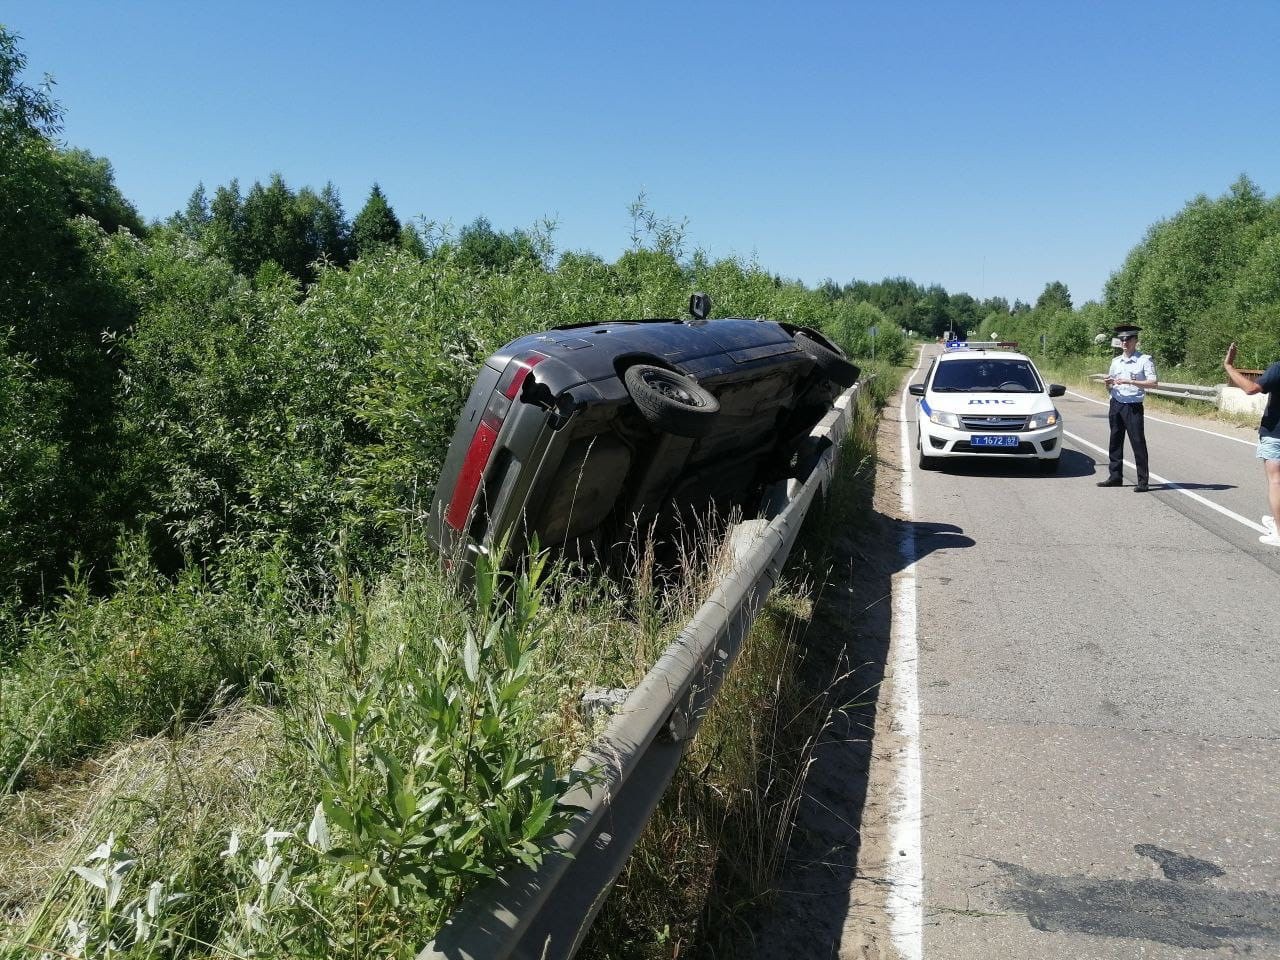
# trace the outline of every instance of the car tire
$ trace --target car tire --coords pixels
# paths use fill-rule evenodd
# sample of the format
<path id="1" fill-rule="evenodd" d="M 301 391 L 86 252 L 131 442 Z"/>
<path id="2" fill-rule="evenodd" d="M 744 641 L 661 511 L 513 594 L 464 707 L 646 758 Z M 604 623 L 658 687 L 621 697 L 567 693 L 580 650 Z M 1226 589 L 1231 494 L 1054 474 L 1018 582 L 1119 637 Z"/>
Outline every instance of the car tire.
<path id="1" fill-rule="evenodd" d="M 1050 459 L 1041 459 L 1039 463 L 1040 473 L 1047 475 L 1053 475 L 1058 474 L 1061 460 L 1060 456 Z"/>
<path id="2" fill-rule="evenodd" d="M 939 469 L 941 465 L 941 458 L 926 455 L 923 450 L 923 437 L 918 437 L 917 449 L 918 453 L 918 466 L 923 471 L 931 471 Z"/>
<path id="3" fill-rule="evenodd" d="M 687 376 L 657 366 L 638 364 L 627 369 L 624 375 L 625 386 L 644 419 L 660 431 L 688 438 L 699 438 L 707 435 L 714 426 L 719 409 L 719 403 L 715 396 Z"/>
<path id="4" fill-rule="evenodd" d="M 860 375 L 860 368 L 843 357 L 835 346 L 824 336 L 816 331 L 804 329 L 795 333 L 794 340 L 798 347 L 813 360 L 817 369 L 829 380 L 844 388 L 850 387 L 857 383 Z"/>

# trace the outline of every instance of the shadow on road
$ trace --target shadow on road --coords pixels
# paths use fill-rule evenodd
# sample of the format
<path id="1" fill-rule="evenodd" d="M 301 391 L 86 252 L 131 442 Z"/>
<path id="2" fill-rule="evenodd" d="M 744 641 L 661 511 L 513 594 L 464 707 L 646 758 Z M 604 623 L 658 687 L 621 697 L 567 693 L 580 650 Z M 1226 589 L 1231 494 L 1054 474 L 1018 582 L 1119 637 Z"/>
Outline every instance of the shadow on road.
<path id="1" fill-rule="evenodd" d="M 938 550 L 968 548 L 976 544 L 958 525 L 943 523 L 907 523 L 871 509 L 863 526 L 837 543 L 831 577 L 818 597 L 806 641 L 815 689 L 832 678 L 832 664 L 841 664 L 838 690 L 830 691 L 833 701 L 842 704 L 815 749 L 777 897 L 756 915 L 751 940 L 735 955 L 747 960 L 829 960 L 842 956 L 861 957 L 875 935 L 880 895 L 865 904 L 853 902 L 856 869 L 863 844 L 862 824 L 882 814 L 866 809 L 879 688 L 884 678 L 891 637 L 893 577 L 905 567 L 903 540 L 908 531 L 914 535 L 914 560 Z M 878 877 L 863 878 L 857 889 L 877 889 Z M 1024 465 L 1001 463 L 997 469 L 1015 471 Z"/>
<path id="2" fill-rule="evenodd" d="M 1021 478 L 1034 479 L 1039 482 L 1087 476 L 1096 472 L 1099 463 L 1094 457 L 1076 450 L 1064 447 L 1061 453 L 1057 472 L 1046 476 L 1039 461 L 1024 459 L 1002 459 L 997 456 L 976 459 L 943 459 L 938 472 L 962 476 L 989 476 L 1017 479 Z"/>
<path id="3" fill-rule="evenodd" d="M 915 543 L 915 558 L 918 560 L 939 549 L 967 548 L 975 545 L 975 541 L 963 533 L 963 529 L 952 524 L 940 523 L 916 522 L 911 525 L 914 531 Z"/>

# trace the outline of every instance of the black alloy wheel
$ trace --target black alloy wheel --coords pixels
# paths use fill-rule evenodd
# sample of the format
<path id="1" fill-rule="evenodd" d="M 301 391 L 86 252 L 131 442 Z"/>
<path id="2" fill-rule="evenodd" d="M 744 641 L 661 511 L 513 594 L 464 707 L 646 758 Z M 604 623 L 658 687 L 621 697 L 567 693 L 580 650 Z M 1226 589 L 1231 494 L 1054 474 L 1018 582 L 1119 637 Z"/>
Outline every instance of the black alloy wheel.
<path id="1" fill-rule="evenodd" d="M 689 377 L 657 366 L 640 364 L 628 368 L 624 375 L 624 384 L 644 419 L 658 430 L 689 438 L 699 438 L 707 435 L 714 426 L 720 403 L 712 394 Z"/>

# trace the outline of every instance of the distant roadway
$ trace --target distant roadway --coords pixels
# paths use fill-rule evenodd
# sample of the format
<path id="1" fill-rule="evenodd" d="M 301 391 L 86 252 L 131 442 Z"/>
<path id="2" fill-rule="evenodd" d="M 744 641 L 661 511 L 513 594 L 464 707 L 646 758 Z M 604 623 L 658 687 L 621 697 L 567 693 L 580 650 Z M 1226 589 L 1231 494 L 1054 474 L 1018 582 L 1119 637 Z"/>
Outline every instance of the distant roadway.
<path id="1" fill-rule="evenodd" d="M 902 752 L 892 868 L 894 953 L 912 960 L 1036 960 L 1102 958 L 1280 957 L 1280 550 L 1258 544 L 1266 498 L 1251 429 L 1148 409 L 1151 493 L 1135 494 L 1130 464 L 1122 488 L 1096 488 L 1106 474 L 1107 410 L 1101 391 L 1091 398 L 1073 390 L 1058 401 L 1066 433 L 1060 474 L 1044 477 L 1033 464 L 976 460 L 923 473 L 915 465 L 914 397 L 898 398 L 911 462 L 903 465 L 904 501 L 910 525 L 895 617 L 912 628 L 889 656 L 897 728 L 915 742 Z"/>

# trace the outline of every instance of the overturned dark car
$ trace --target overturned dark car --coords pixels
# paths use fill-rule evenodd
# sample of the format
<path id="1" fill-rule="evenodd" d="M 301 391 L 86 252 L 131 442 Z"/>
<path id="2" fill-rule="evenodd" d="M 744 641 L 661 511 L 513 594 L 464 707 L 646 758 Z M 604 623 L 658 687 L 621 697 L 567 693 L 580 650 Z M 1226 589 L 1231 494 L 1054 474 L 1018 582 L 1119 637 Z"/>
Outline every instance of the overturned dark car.
<path id="1" fill-rule="evenodd" d="M 445 557 L 466 563 L 474 552 L 489 553 L 505 540 L 508 551 L 520 552 L 530 541 L 583 558 L 606 558 L 640 532 L 657 534 L 703 512 L 756 514 L 765 486 L 805 471 L 807 435 L 840 391 L 856 383 L 860 372 L 833 343 L 815 330 L 761 319 L 706 319 L 711 304 L 697 293 L 690 300 L 691 318 L 618 321 L 556 329 L 523 337 L 497 350 L 483 365 L 459 419 L 435 492 L 428 522 L 430 539 Z"/>

